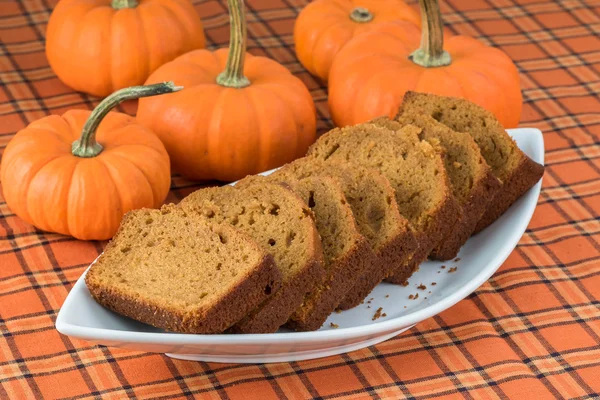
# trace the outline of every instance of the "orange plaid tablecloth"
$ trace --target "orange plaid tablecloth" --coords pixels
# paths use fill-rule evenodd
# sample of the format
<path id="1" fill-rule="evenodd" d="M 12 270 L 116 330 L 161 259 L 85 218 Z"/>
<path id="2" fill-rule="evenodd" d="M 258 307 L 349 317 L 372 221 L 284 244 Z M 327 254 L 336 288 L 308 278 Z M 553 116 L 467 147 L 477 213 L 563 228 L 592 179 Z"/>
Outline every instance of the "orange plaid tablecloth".
<path id="1" fill-rule="evenodd" d="M 600 398 L 600 39 L 600 2 L 596 0 L 449 0 L 442 3 L 445 21 L 453 32 L 475 36 L 506 51 L 520 68 L 525 104 L 521 125 L 540 128 L 545 134 L 547 168 L 537 210 L 521 242 L 499 271 L 472 295 L 449 310 L 382 344 L 348 354 L 310 361 L 262 365 L 239 365 L 178 361 L 159 354 L 140 353 L 92 345 L 60 335 L 54 328 L 55 317 L 74 282 L 103 248 L 104 243 L 82 242 L 58 235 L 40 232 L 14 216 L 0 196 L 0 399 L 197 397 L 242 399 L 299 398 L 447 398 L 494 399 Z M 0 152 L 16 132 L 35 119 L 72 108 L 91 108 L 99 99 L 76 93 L 61 83 L 49 68 L 44 53 L 45 27 L 56 0 L 0 0 Z M 247 0 L 250 52 L 270 56 L 288 67 L 308 85 L 317 104 L 321 132 L 331 127 L 326 105 L 326 91 L 298 63 L 293 52 L 292 33 L 294 18 L 305 3 L 301 0 Z M 204 22 L 210 47 L 224 46 L 228 38 L 228 18 L 224 1 L 193 0 Z M 174 176 L 172 198 L 178 198 L 198 186 Z"/>

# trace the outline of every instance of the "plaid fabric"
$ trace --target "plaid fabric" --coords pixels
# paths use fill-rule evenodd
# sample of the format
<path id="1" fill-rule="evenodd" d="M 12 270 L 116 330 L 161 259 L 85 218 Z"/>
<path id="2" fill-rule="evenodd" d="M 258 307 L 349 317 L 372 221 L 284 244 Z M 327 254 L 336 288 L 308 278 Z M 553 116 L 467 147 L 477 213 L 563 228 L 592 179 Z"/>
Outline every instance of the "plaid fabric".
<path id="1" fill-rule="evenodd" d="M 451 31 L 476 37 L 507 52 L 520 68 L 525 102 L 522 125 L 540 128 L 544 133 L 548 165 L 539 204 L 526 235 L 500 270 L 472 295 L 449 310 L 384 343 L 352 353 L 310 361 L 264 365 L 232 365 L 177 361 L 161 355 L 94 346 L 61 335 L 53 328 L 57 312 L 75 281 L 102 249 L 104 243 L 79 242 L 63 236 L 38 231 L 14 216 L 0 196 L 0 399 L 63 398 L 189 397 L 259 399 L 278 398 L 446 398 L 491 399 L 600 398 L 600 98 L 600 3 L 596 0 L 448 0 L 441 6 Z M 17 130 L 48 114 L 58 114 L 72 108 L 91 108 L 99 100 L 73 91 L 58 81 L 48 66 L 44 53 L 44 37 L 47 20 L 56 0 L 0 0 L 0 153 Z M 305 3 L 301 0 L 248 0 L 249 51 L 276 59 L 307 83 L 317 104 L 321 132 L 331 127 L 326 105 L 326 91 L 298 63 L 293 52 L 292 29 L 295 16 Z M 228 18 L 224 1 L 193 0 L 205 24 L 210 47 L 225 46 L 228 36 Z M 174 176 L 171 199 L 177 199 L 199 186 Z M 133 113 L 134 107 L 127 103 L 125 110 Z"/>

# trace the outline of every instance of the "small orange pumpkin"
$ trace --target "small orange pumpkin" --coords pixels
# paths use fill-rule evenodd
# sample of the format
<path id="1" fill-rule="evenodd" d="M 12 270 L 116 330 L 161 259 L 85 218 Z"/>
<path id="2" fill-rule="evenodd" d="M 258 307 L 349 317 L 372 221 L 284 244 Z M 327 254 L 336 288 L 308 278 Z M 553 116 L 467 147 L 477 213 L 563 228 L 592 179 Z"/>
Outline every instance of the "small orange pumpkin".
<path id="1" fill-rule="evenodd" d="M 232 181 L 248 175 L 274 168 L 304 155 L 316 138 L 316 113 L 314 103 L 306 86 L 286 68 L 271 59 L 246 54 L 246 30 L 243 0 L 229 0 L 231 27 L 231 41 L 229 50 L 221 49 L 214 52 L 199 50 L 184 55 L 161 67 L 149 77 L 147 84 L 170 79 L 186 88 L 180 92 L 158 97 L 140 100 L 137 117 L 140 122 L 154 131 L 161 139 L 170 155 L 173 169 L 190 179 Z"/>
<path id="2" fill-rule="evenodd" d="M 385 115 L 392 117 L 396 114 L 405 93 L 409 90 L 465 98 L 493 112 L 502 124 L 508 128 L 517 126 L 521 116 L 522 102 L 518 70 L 508 56 L 499 49 L 486 46 L 472 37 L 460 36 L 451 36 L 444 45 L 441 16 L 437 0 L 419 0 L 423 19 L 421 32 L 412 23 L 394 22 L 382 25 L 352 40 L 339 52 L 332 65 L 329 83 L 329 108 L 335 124 L 339 126 L 351 125 L 367 121 L 375 117 Z M 414 51 L 419 45 L 421 35 L 421 47 Z"/>
<path id="3" fill-rule="evenodd" d="M 331 64 L 337 53 L 354 37 L 371 30 L 380 24 L 392 21 L 409 21 L 419 26 L 420 20 L 418 13 L 401 0 L 316 0 L 307 5 L 299 14 L 296 20 L 294 28 L 294 38 L 296 54 L 302 65 L 311 73 L 320 78 L 323 82 L 327 82 Z"/>
<path id="4" fill-rule="evenodd" d="M 123 215 L 131 210 L 146 207 L 159 207 L 165 199 L 170 187 L 170 170 L 168 154 L 159 139 L 149 130 L 138 124 L 133 117 L 120 113 L 109 111 L 121 101 L 171 92 L 179 89 L 169 82 L 156 85 L 123 89 L 106 98 L 94 111 L 80 110 L 70 110 L 61 116 L 53 115 L 37 120 L 16 134 L 5 149 L 0 166 L 0 177 L 5 200 L 9 208 L 20 218 L 42 230 L 60 233 L 84 240 L 108 240 L 116 233 Z"/>
<path id="5" fill-rule="evenodd" d="M 101 97 L 106 96 L 121 88 L 143 84 L 150 74 L 161 65 L 188 51 L 205 47 L 205 38 L 201 21 L 190 0 L 61 0 L 54 9 L 49 19 L 46 36 L 46 55 L 52 69 L 62 82 L 76 90 Z"/>

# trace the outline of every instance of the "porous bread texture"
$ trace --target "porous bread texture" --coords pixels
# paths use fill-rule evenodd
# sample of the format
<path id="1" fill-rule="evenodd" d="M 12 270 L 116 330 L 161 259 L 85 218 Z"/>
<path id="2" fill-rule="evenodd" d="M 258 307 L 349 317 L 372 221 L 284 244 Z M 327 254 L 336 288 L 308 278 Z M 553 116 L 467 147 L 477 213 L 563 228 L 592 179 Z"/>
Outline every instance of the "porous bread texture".
<path id="1" fill-rule="evenodd" d="M 226 186 L 201 189 L 189 195 L 178 205 L 189 212 L 194 212 L 214 220 L 228 223 L 252 237 L 267 251 L 272 254 L 283 278 L 282 287 L 262 304 L 233 326 L 231 331 L 241 333 L 269 333 L 274 332 L 287 321 L 290 316 L 302 303 L 305 297 L 324 276 L 322 246 L 311 211 L 301 198 L 291 190 L 283 185 L 267 183 L 252 185 L 246 185 L 238 187 Z"/>
<path id="2" fill-rule="evenodd" d="M 130 212 L 124 218 L 118 231 L 97 261 L 92 265 L 84 280 L 91 294 L 98 303 L 107 308 L 136 320 L 168 331 L 201 334 L 221 333 L 242 318 L 250 311 L 265 300 L 281 286 L 282 278 L 274 263 L 273 258 L 248 236 L 229 226 L 187 213 L 173 205 L 167 205 L 158 210 L 143 209 Z"/>
<path id="3" fill-rule="evenodd" d="M 475 228 L 475 234 L 491 224 L 505 212 L 515 201 L 540 180 L 544 172 L 544 166 L 533 161 L 524 153 L 519 148 L 492 113 L 479 106 L 465 99 L 413 92 L 406 92 L 399 114 L 410 112 L 426 113 L 438 121 L 456 131 L 469 133 L 480 148 L 482 155 L 501 185 Z"/>
<path id="4" fill-rule="evenodd" d="M 488 204 L 500 186 L 499 182 L 494 176 L 490 168 L 484 160 L 476 143 L 468 133 L 457 132 L 433 119 L 430 115 L 413 112 L 406 112 L 395 118 L 402 126 L 411 124 L 422 128 L 419 138 L 429 141 L 436 141 L 444 150 L 444 164 L 451 183 L 453 194 L 463 208 L 461 218 L 450 232 L 436 246 L 430 255 L 430 259 L 447 260 L 455 258 L 463 244 L 467 241 L 475 229 L 477 223 L 485 211 Z"/>
<path id="5" fill-rule="evenodd" d="M 358 278 L 337 308 L 348 309 L 356 306 L 383 280 L 405 265 L 416 249 L 418 245 L 409 223 L 399 212 L 394 190 L 387 178 L 375 169 L 363 167 L 359 165 L 333 161 L 325 162 L 310 158 L 301 158 L 283 166 L 270 176 L 286 180 L 326 175 L 338 178 L 350 206 L 360 232 L 367 238 L 375 255 L 370 264 Z"/>
<path id="6" fill-rule="evenodd" d="M 406 279 L 428 255 L 434 247 L 460 217 L 460 207 L 452 193 L 443 163 L 441 149 L 425 141 L 421 141 L 418 136 L 421 129 L 411 125 L 405 126 L 396 131 L 370 123 L 366 123 L 349 127 L 335 129 L 322 136 L 309 150 L 307 157 L 323 161 L 343 161 L 377 169 L 389 180 L 396 193 L 396 199 L 400 213 L 412 224 L 419 246 L 408 264 L 386 280 L 395 283 L 404 283 Z"/>
<path id="7" fill-rule="evenodd" d="M 314 215 L 317 228 L 321 238 L 324 256 L 325 277 L 305 298 L 302 304 L 290 317 L 286 326 L 298 331 L 309 331 L 319 329 L 327 318 L 335 309 L 356 280 L 372 262 L 375 257 L 366 238 L 360 233 L 352 212 L 338 179 L 330 176 L 310 176 L 300 179 L 295 176 L 277 172 L 268 176 L 250 176 L 238 182 L 235 186 L 241 186 L 263 182 L 283 182 L 295 190 L 311 209 Z"/>

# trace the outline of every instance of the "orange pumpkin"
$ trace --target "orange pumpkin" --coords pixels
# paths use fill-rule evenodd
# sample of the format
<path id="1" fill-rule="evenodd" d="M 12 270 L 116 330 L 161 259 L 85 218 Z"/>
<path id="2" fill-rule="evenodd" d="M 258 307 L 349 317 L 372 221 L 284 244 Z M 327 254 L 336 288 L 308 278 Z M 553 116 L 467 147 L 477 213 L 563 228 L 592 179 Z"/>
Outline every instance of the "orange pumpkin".
<path id="1" fill-rule="evenodd" d="M 369 31 L 381 24 L 392 21 L 407 21 L 420 25 L 420 19 L 418 13 L 401 0 L 316 0 L 307 5 L 299 14 L 294 27 L 294 39 L 297 58 L 308 71 L 327 83 L 329 73 L 333 59 L 349 40 L 358 35 Z"/>
<path id="2" fill-rule="evenodd" d="M 51 67 L 61 81 L 75 90 L 103 97 L 119 89 L 142 84 L 154 70 L 163 64 L 190 50 L 204 48 L 205 40 L 202 23 L 193 6 L 189 0 L 61 0 L 56 6 L 49 19 L 46 37 L 46 54 Z"/>
<path id="3" fill-rule="evenodd" d="M 229 50 L 223 49 L 214 52 L 199 50 L 186 54 L 163 66 L 149 77 L 147 84 L 170 79 L 186 88 L 180 92 L 149 99 L 140 100 L 137 117 L 140 122 L 154 131 L 161 139 L 170 155 L 173 169 L 190 179 L 232 181 L 248 175 L 271 169 L 304 155 L 316 137 L 316 113 L 314 103 L 305 85 L 284 67 L 271 59 L 246 54 L 246 29 L 243 2 L 239 0 L 229 0 L 231 24 L 231 41 Z"/>
<path id="4" fill-rule="evenodd" d="M 130 210 L 146 207 L 159 207 L 165 199 L 170 187 L 170 170 L 168 154 L 159 139 L 149 130 L 138 124 L 133 117 L 120 113 L 109 111 L 121 101 L 171 92 L 179 89 L 170 82 L 146 87 L 137 87 L 124 89 L 108 97 L 92 112 L 85 110 L 70 110 L 61 116 L 53 115 L 37 120 L 16 134 L 5 149 L 0 166 L 0 177 L 5 200 L 9 208 L 20 218 L 42 230 L 61 233 L 85 240 L 102 240 L 111 238 L 116 232 L 123 215 Z"/>
<path id="5" fill-rule="evenodd" d="M 330 73 L 329 88 L 329 108 L 335 124 L 341 126 L 357 124 L 381 115 L 394 116 L 400 105 L 405 92 L 409 90 L 465 98 L 476 103 L 494 113 L 502 124 L 509 129 L 518 125 L 522 108 L 522 98 L 518 69 L 505 53 L 498 49 L 486 46 L 473 38 L 462 36 L 451 36 L 444 44 L 440 11 L 437 0 L 420 0 L 421 12 L 423 18 L 421 44 L 418 49 L 420 32 L 414 25 L 400 22 L 381 25 L 373 31 L 357 37 L 348 43 L 335 59 Z"/>

